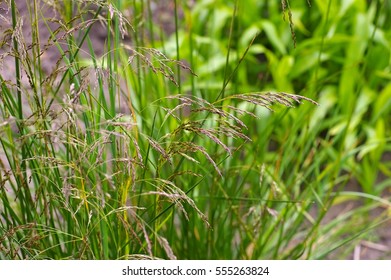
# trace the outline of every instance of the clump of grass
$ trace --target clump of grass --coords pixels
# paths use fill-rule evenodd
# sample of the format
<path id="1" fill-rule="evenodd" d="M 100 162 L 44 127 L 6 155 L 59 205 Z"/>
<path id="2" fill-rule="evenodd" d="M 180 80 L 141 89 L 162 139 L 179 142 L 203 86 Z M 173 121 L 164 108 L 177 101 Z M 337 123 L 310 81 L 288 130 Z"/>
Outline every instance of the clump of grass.
<path id="1" fill-rule="evenodd" d="M 349 69 L 355 59 L 332 59 L 348 49 L 360 55 L 369 69 L 384 70 L 380 64 L 372 65 L 362 51 L 367 46 L 370 54 L 378 57 L 387 41 L 381 34 L 378 45 L 373 32 L 372 48 L 367 44 L 357 48 L 353 39 L 342 46 L 326 36 L 331 21 L 343 30 L 340 19 L 326 9 L 352 9 L 356 6 L 323 6 L 306 19 L 307 3 L 290 6 L 289 1 L 261 2 L 247 0 L 213 5 L 204 0 L 191 6 L 173 2 L 176 29 L 171 39 L 157 29 L 151 2 L 96 1 L 32 2 L 26 19 L 22 21 L 14 1 L 7 3 L 13 16 L 1 44 L 0 60 L 15 65 L 15 78 L 1 77 L 0 132 L 1 136 L 0 195 L 0 258 L 9 259 L 192 259 L 327 258 L 337 251 L 348 247 L 345 255 L 374 229 L 390 220 L 384 211 L 372 224 L 368 212 L 389 206 L 379 197 L 386 184 L 371 188 L 379 166 L 386 174 L 389 168 L 386 163 L 373 164 L 389 147 L 386 136 L 389 88 L 380 79 L 370 79 L 370 87 L 381 88 L 379 100 L 374 106 L 372 90 L 358 90 L 357 107 L 343 100 L 356 100 L 345 69 Z M 353 201 L 365 198 L 367 203 L 334 220 L 328 220 L 329 209 L 338 204 Z M 369 195 L 339 192 L 354 177 L 359 178 Z M 93 28 L 103 25 L 106 31 L 103 47 L 96 47 Z M 45 56 L 53 52 L 58 52 L 54 69 L 44 68 Z M 312 20 L 323 23 L 313 31 L 308 29 Z M 44 11 L 54 9 L 56 19 L 48 19 Z M 31 40 L 24 35 L 23 26 L 33 30 Z M 255 7 L 270 15 L 259 20 Z M 324 64 L 343 76 L 339 81 Z M 321 106 L 312 106 L 314 102 L 305 95 L 319 99 Z M 288 24 L 281 20 L 281 11 L 288 14 Z M 364 68 L 357 76 L 366 79 Z M 365 140 L 373 134 L 378 141 Z M 296 49 L 289 51 L 293 39 Z M 49 35 L 41 39 L 46 30 Z"/>
<path id="2" fill-rule="evenodd" d="M 226 142 L 232 140 L 251 141 L 244 131 L 247 127 L 240 117 L 244 115 L 255 117 L 255 113 L 235 107 L 235 99 L 270 108 L 275 102 L 288 106 L 307 98 L 280 93 L 257 93 L 232 95 L 211 102 L 193 95 L 170 95 L 163 98 L 153 87 L 163 86 L 169 92 L 168 81 L 179 87 L 175 69 L 168 64 L 175 65 L 195 75 L 191 68 L 181 61 L 169 58 L 157 49 L 120 42 L 127 33 L 136 32 L 122 14 L 119 3 L 87 2 L 69 1 L 62 6 L 57 3 L 53 6 L 57 15 L 57 29 L 51 29 L 48 21 L 40 11 L 41 2 L 35 0 L 29 9 L 33 43 L 27 43 L 15 1 L 11 1 L 14 29 L 9 31 L 13 43 L 4 40 L 2 46 L 10 49 L 1 58 L 13 56 L 16 72 L 15 80 L 1 80 L 2 146 L 1 197 L 1 257 L 9 259 L 99 259 L 177 257 L 167 234 L 167 218 L 182 214 L 187 220 L 191 220 L 189 208 L 210 228 L 208 218 L 183 186 L 185 176 L 204 179 L 212 174 L 203 167 L 203 157 L 221 178 L 225 174 L 219 167 L 219 147 L 231 157 L 237 148 Z M 102 22 L 107 26 L 106 52 L 99 58 L 95 53 L 90 36 L 91 27 Z M 58 49 L 59 57 L 54 69 L 47 73 L 42 70 L 43 56 L 54 48 Z M 50 34 L 46 42 L 42 42 L 38 25 L 45 26 Z M 97 5 L 92 19 L 84 19 L 90 4 Z M 89 51 L 88 64 L 81 54 L 86 42 Z M 185 117 L 181 110 L 186 107 L 191 108 Z M 122 101 L 127 103 L 122 114 L 117 113 L 123 106 Z M 106 19 L 102 18 L 101 9 L 107 10 Z M 179 214 L 169 213 L 168 209 L 175 209 Z M 27 78 L 27 84 L 21 79 L 24 74 Z M 128 88 L 121 86 L 124 81 Z M 17 130 L 12 127 L 15 122 Z"/>

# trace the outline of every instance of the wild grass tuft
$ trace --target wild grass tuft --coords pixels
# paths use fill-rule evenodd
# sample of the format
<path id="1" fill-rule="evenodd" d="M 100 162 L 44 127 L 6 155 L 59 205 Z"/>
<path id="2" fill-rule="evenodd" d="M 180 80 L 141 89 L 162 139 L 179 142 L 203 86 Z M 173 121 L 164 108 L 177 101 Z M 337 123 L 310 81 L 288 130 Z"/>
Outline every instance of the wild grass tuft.
<path id="1" fill-rule="evenodd" d="M 11 0 L 3 5 L 11 13 L 0 16 L 5 25 L 0 39 L 1 88 L 0 121 L 0 259 L 263 259 L 331 258 L 342 250 L 346 259 L 363 241 L 378 242 L 371 234 L 389 222 L 387 189 L 389 181 L 377 179 L 379 174 L 389 175 L 389 162 L 381 159 L 390 151 L 388 132 L 389 103 L 388 66 L 379 57 L 389 53 L 390 38 L 385 18 L 380 9 L 382 2 L 338 4 L 301 2 L 217 1 L 212 5 L 210 1 L 191 3 L 173 1 L 164 9 L 153 1 L 33 1 Z M 333 217 L 334 206 L 355 204 L 339 216 Z M 343 190 L 356 180 L 360 184 L 352 190 Z M 364 26 L 369 26 L 366 34 L 358 32 Z M 371 218 L 374 212 L 380 213 L 375 220 Z M 280 17 L 288 14 L 287 23 Z M 166 13 L 173 22 L 163 18 Z"/>

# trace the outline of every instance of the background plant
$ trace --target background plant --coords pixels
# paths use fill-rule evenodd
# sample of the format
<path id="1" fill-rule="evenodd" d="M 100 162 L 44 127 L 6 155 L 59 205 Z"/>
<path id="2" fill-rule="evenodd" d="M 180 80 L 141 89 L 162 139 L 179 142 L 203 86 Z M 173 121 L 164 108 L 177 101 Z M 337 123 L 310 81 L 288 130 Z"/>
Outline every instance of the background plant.
<path id="1" fill-rule="evenodd" d="M 150 258 L 226 259 L 237 258 L 249 259 L 346 258 L 364 241 L 378 242 L 376 230 L 389 223 L 389 163 L 386 156 L 389 149 L 390 42 L 389 23 L 390 5 L 385 1 L 344 1 L 337 3 L 330 1 L 246 1 L 168 1 L 164 11 L 158 1 L 70 1 L 58 2 L 32 1 L 23 25 L 14 1 L 7 2 L 11 16 L 9 29 L 3 31 L 1 58 L 7 68 L 12 60 L 16 77 L 1 80 L 1 142 L 2 146 L 0 252 L 1 258 L 106 259 Z M 105 43 L 101 48 L 95 44 L 93 34 L 100 25 L 106 27 Z M 59 54 L 54 69 L 44 70 L 44 58 L 54 50 Z M 347 205 L 348 209 L 332 219 L 327 217 L 337 205 Z M 31 31 L 31 42 L 22 30 L 26 23 Z M 57 11 L 54 21 L 45 12 L 48 8 Z M 48 39 L 42 42 L 43 25 L 49 33 Z M 174 17 L 172 21 L 163 20 L 164 12 Z M 320 102 L 314 107 L 309 98 Z"/>

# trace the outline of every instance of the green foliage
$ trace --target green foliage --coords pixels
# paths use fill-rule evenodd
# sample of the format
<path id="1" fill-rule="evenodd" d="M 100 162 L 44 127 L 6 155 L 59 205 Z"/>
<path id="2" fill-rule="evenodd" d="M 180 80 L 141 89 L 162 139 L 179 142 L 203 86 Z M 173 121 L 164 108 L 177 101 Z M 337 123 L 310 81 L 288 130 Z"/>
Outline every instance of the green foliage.
<path id="1" fill-rule="evenodd" d="M 0 59 L 15 64 L 15 77 L 8 79 L 1 76 L 0 259 L 137 259 L 141 258 L 200 259 L 286 259 L 349 258 L 355 246 L 363 240 L 376 241 L 376 229 L 390 221 L 389 185 L 390 165 L 386 158 L 390 151 L 390 85 L 391 35 L 389 25 L 390 6 L 387 1 L 198 1 L 172 1 L 165 9 L 156 1 L 78 1 L 53 2 L 32 0 L 25 23 L 32 32 L 31 44 L 26 41 L 15 1 L 9 1 L 12 17 L 9 30 L 2 33 Z M 93 35 L 99 25 L 107 26 L 104 46 L 97 46 Z M 58 51 L 58 60 L 52 70 L 44 70 L 45 56 Z M 335 216 L 335 207 L 356 203 L 355 207 Z M 49 20 L 45 13 L 48 8 L 56 10 L 57 20 Z M 50 36 L 43 42 L 41 34 L 47 31 Z M 351 190 L 351 182 L 357 182 L 357 187 Z M 169 12 L 169 21 L 162 16 Z"/>

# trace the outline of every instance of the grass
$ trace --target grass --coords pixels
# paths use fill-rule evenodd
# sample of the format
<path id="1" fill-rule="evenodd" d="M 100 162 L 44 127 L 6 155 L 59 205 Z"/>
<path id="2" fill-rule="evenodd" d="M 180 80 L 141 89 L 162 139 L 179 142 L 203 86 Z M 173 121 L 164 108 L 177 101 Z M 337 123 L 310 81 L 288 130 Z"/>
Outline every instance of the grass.
<path id="1" fill-rule="evenodd" d="M 159 1 L 82 1 L 49 2 L 31 1 L 22 24 L 18 9 L 22 1 L 6 1 L 5 7 L 10 13 L 8 28 L 2 29 L 0 60 L 16 69 L 10 77 L 0 76 L 1 88 L 0 259 L 300 259 L 351 258 L 354 250 L 364 242 L 378 243 L 378 229 L 390 224 L 389 176 L 390 126 L 390 7 L 387 1 L 348 1 L 339 4 L 329 1 L 198 1 L 192 5 L 185 1 L 169 1 L 166 8 L 156 13 Z M 53 69 L 45 69 L 46 57 L 53 53 L 58 53 Z M 93 34 L 106 27 L 105 41 L 98 46 Z M 50 9 L 57 11 L 54 20 L 45 13 Z M 346 210 L 336 213 L 335 208 L 345 206 Z M 23 29 L 31 31 L 31 41 Z M 390 258 L 387 251 L 382 257 Z"/>

